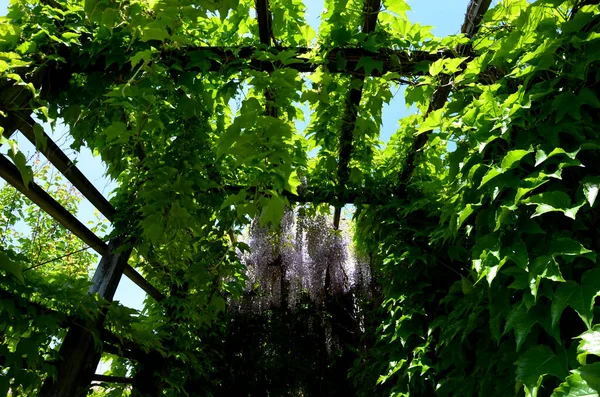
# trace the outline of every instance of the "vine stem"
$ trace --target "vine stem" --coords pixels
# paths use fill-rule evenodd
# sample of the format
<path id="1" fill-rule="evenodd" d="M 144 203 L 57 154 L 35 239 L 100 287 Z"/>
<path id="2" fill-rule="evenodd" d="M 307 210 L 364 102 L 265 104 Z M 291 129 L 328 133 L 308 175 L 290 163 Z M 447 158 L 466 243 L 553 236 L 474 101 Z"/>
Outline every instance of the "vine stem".
<path id="1" fill-rule="evenodd" d="M 44 261 L 35 265 L 33 265 L 23 270 L 23 272 L 34 269 L 46 264 L 62 259 L 86 250 L 91 248 L 90 246 L 86 246 L 78 250 L 71 252 L 68 253 L 52 259 Z"/>

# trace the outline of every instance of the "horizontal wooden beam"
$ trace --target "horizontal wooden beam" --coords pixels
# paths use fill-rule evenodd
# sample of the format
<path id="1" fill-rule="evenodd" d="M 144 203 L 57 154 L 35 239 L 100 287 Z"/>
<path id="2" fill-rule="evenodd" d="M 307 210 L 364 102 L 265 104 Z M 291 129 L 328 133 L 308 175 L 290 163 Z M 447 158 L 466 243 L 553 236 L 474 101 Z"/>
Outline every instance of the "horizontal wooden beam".
<path id="1" fill-rule="evenodd" d="M 282 68 L 289 68 L 306 73 L 314 72 L 321 67 L 331 73 L 344 73 L 357 76 L 365 76 L 362 67 L 358 67 L 361 59 L 368 56 L 377 62 L 381 62 L 382 68 L 373 70 L 371 75 L 377 77 L 388 72 L 395 72 L 402 76 L 424 75 L 428 73 L 428 64 L 439 59 L 454 57 L 451 51 L 440 51 L 434 54 L 423 51 L 410 51 L 387 49 L 381 49 L 377 52 L 369 51 L 362 48 L 333 48 L 325 54 L 322 62 L 314 63 L 311 59 L 303 57 L 314 49 L 306 47 L 280 48 L 269 47 L 263 50 L 256 47 L 248 47 L 234 48 L 205 46 L 207 47 L 188 47 L 184 50 L 164 50 L 158 59 L 169 66 L 177 65 L 179 69 L 203 72 L 212 71 L 220 71 L 229 66 L 240 70 L 245 69 L 250 69 L 270 72 Z M 95 72 L 120 76 L 131 72 L 131 63 L 126 63 L 122 65 L 112 64 L 108 66 L 103 54 L 99 54 L 93 64 L 83 70 L 78 70 L 76 65 L 64 66 L 70 68 L 69 73 L 81 72 L 86 73 Z M 276 60 L 277 55 L 286 52 L 291 55 L 284 62 Z M 148 44 L 158 48 L 163 48 L 162 43 L 153 43 L 149 40 Z"/>

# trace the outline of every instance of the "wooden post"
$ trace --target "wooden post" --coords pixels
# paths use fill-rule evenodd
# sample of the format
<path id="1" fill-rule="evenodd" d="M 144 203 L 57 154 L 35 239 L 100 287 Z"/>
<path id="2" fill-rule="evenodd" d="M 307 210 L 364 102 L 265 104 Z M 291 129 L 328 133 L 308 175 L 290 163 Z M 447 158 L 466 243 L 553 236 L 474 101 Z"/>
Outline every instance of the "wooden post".
<path id="1" fill-rule="evenodd" d="M 106 314 L 103 310 L 96 321 L 91 320 L 72 326 L 69 330 L 60 348 L 60 358 L 57 364 L 57 374 L 56 379 L 50 378 L 46 379 L 39 393 L 39 397 L 86 397 L 102 353 L 99 333 L 95 337 L 94 332 L 102 328 Z M 93 278 L 93 283 L 88 293 L 93 294 L 97 293 L 106 300 L 112 301 L 121 276 L 129 258 L 131 251 L 131 247 L 125 247 L 120 239 L 115 239 L 109 243 L 107 252 L 102 258 Z"/>

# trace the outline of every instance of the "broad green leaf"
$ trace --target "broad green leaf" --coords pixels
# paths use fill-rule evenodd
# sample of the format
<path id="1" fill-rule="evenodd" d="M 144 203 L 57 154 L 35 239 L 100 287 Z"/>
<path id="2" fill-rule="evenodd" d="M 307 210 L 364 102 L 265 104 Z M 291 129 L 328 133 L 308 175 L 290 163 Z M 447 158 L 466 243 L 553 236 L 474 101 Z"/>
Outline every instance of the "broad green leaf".
<path id="1" fill-rule="evenodd" d="M 104 130 L 105 135 L 106 133 L 107 142 L 111 142 L 113 141 L 122 139 L 125 134 L 127 130 L 127 125 L 121 122 L 115 122 L 112 124 Z"/>
<path id="2" fill-rule="evenodd" d="M 517 381 L 521 381 L 525 386 L 532 396 L 536 396 L 538 388 L 542 381 L 544 376 L 551 375 L 563 380 L 568 374 L 567 370 L 553 351 L 547 345 L 536 345 L 528 350 L 520 356 L 516 363 L 517 367 L 516 374 Z"/>
<path id="3" fill-rule="evenodd" d="M 276 227 L 279 225 L 284 214 L 285 204 L 284 198 L 280 196 L 276 193 L 274 191 L 272 196 L 267 203 L 263 208 L 259 218 L 259 222 L 261 226 L 266 226 L 264 225 L 270 224 Z"/>
<path id="4" fill-rule="evenodd" d="M 9 156 L 13 161 L 15 165 L 19 171 L 21 175 L 24 185 L 28 188 L 33 179 L 33 172 L 30 166 L 27 165 L 27 161 L 25 155 L 20 151 L 18 149 L 16 145 L 13 141 L 10 141 L 11 146 L 11 150 L 8 151 Z"/>
<path id="5" fill-rule="evenodd" d="M 37 44 L 33 41 L 28 41 L 19 45 L 16 49 L 16 51 L 23 55 L 35 52 L 37 48 Z"/>
<path id="6" fill-rule="evenodd" d="M 581 280 L 581 284 L 583 295 L 584 301 L 588 307 L 590 311 L 593 309 L 595 297 L 600 296 L 600 269 L 597 268 L 584 272 Z"/>
<path id="7" fill-rule="evenodd" d="M 589 330 L 578 336 L 581 341 L 578 346 L 577 350 L 578 354 L 578 359 L 580 363 L 585 364 L 586 358 L 588 354 L 592 354 L 600 357 L 600 325 L 596 325 L 593 329 Z"/>
<path id="8" fill-rule="evenodd" d="M 591 323 L 590 313 L 584 301 L 582 287 L 574 281 L 568 281 L 564 283 L 560 283 L 555 292 L 551 308 L 552 327 L 554 327 L 558 322 L 565 308 L 569 306 L 575 310 L 586 324 L 589 327 Z"/>
<path id="9" fill-rule="evenodd" d="M 486 173 L 483 177 L 479 186 L 479 188 L 481 188 L 490 181 L 500 175 L 504 173 L 503 169 L 499 167 L 491 167 Z"/>
<path id="10" fill-rule="evenodd" d="M 562 237 L 557 238 L 553 238 L 551 248 L 553 257 L 566 256 L 584 256 L 588 257 L 593 260 L 595 260 L 596 255 L 593 251 L 586 248 L 579 242 L 570 238 Z"/>
<path id="11" fill-rule="evenodd" d="M 38 150 L 45 150 L 47 146 L 47 136 L 44 131 L 43 127 L 37 123 L 36 122 L 33 126 L 34 135 L 35 135 L 36 148 L 38 148 Z"/>
<path id="12" fill-rule="evenodd" d="M 230 207 L 230 206 L 238 203 L 243 201 L 247 198 L 247 194 L 246 190 L 242 189 L 236 194 L 232 194 L 227 196 L 227 197 L 222 204 L 220 208 L 222 209 Z"/>
<path id="13" fill-rule="evenodd" d="M 510 331 L 512 329 L 515 335 L 517 351 L 519 351 L 528 334 L 530 333 L 531 329 L 537 320 L 532 314 L 528 313 L 528 309 L 524 303 L 520 303 L 516 308 L 514 307 L 507 318 L 503 335 Z"/>
<path id="14" fill-rule="evenodd" d="M 130 58 L 130 61 L 133 69 L 138 63 L 142 62 L 147 62 L 152 59 L 154 52 L 154 48 L 146 50 L 140 51 L 139 51 Z"/>
<path id="15" fill-rule="evenodd" d="M 600 392 L 600 362 L 594 362 L 596 363 L 581 366 L 573 372 L 578 373 L 587 384 L 591 387 L 598 392 Z"/>
<path id="16" fill-rule="evenodd" d="M 597 197 L 600 184 L 600 177 L 586 177 L 583 181 L 583 191 L 586 198 L 591 208 L 593 206 Z"/>
<path id="17" fill-rule="evenodd" d="M 467 204 L 464 209 L 461 210 L 458 215 L 457 226 L 457 231 L 461 226 L 464 222 L 473 212 L 473 207 L 471 204 Z"/>
<path id="18" fill-rule="evenodd" d="M 464 61 L 468 59 L 467 57 L 457 57 L 455 58 L 450 58 L 444 61 L 444 67 L 446 71 L 446 72 L 452 74 L 457 72 L 460 70 L 460 66 Z"/>
<path id="19" fill-rule="evenodd" d="M 316 34 L 314 30 L 311 26 L 307 25 L 305 25 L 300 27 L 300 32 L 301 30 L 302 37 L 305 42 L 307 46 L 309 46 L 314 38 L 315 38 Z"/>
<path id="20" fill-rule="evenodd" d="M 506 251 L 503 250 L 502 253 L 506 255 L 508 259 L 512 260 L 514 262 L 522 269 L 527 269 L 529 262 L 528 252 L 525 243 L 519 238 L 515 243 L 511 244 Z"/>
<path id="21" fill-rule="evenodd" d="M 533 152 L 533 148 L 526 150 L 513 150 L 508 152 L 503 159 L 501 165 L 502 171 L 506 171 L 514 167 L 516 163 L 520 161 L 526 155 Z"/>
<path id="22" fill-rule="evenodd" d="M 536 299 L 541 279 L 545 278 L 554 281 L 564 281 L 556 260 L 551 256 L 541 256 L 532 261 L 528 274 L 531 293 Z"/>
<path id="23" fill-rule="evenodd" d="M 588 384 L 577 371 L 573 371 L 575 372 L 568 376 L 565 380 L 559 387 L 555 389 L 551 397 L 598 397 L 600 396 L 597 390 L 591 387 Z"/>
<path id="24" fill-rule="evenodd" d="M 390 11 L 401 16 L 404 16 L 406 12 L 410 10 L 410 6 L 403 0 L 385 0 L 384 2 L 386 10 Z"/>
<path id="25" fill-rule="evenodd" d="M 152 26 L 145 26 L 142 30 L 142 41 L 149 41 L 151 40 L 164 41 L 169 35 L 168 31 L 164 27 Z"/>
<path id="26" fill-rule="evenodd" d="M 438 59 L 430 64 L 429 68 L 429 72 L 431 76 L 436 76 L 440 74 L 443 70 L 444 64 L 444 59 Z"/>
<path id="27" fill-rule="evenodd" d="M 383 73 L 383 61 L 376 61 L 371 57 L 365 56 L 360 58 L 354 70 L 358 70 L 362 67 L 366 76 L 370 76 L 373 70 L 377 70 L 381 73 Z"/>
<path id="28" fill-rule="evenodd" d="M 570 158 L 574 160 L 579 152 L 579 149 L 572 152 L 567 152 L 561 148 L 555 148 L 548 154 L 541 149 L 538 149 L 536 153 L 536 159 L 535 166 L 537 167 L 549 158 L 559 154 L 563 154 Z"/>
<path id="29" fill-rule="evenodd" d="M 286 186 L 286 190 L 290 191 L 291 193 L 296 195 L 298 194 L 297 190 L 298 188 L 301 184 L 301 182 L 297 174 L 297 170 L 294 170 L 290 175 L 287 182 Z"/>
<path id="30" fill-rule="evenodd" d="M 564 92 L 557 96 L 552 103 L 553 109 L 557 110 L 556 111 L 556 122 L 560 122 L 564 118 L 567 113 L 575 120 L 581 120 L 580 103 L 577 97 L 573 93 L 569 92 Z"/>
<path id="31" fill-rule="evenodd" d="M 561 212 L 571 219 L 574 219 L 579 209 L 583 206 L 585 202 L 575 206 L 572 205 L 570 197 L 565 192 L 559 191 L 552 191 L 539 194 L 531 197 L 527 200 L 527 204 L 533 205 L 537 205 L 536 210 L 532 217 L 539 216 L 549 212 Z"/>
<path id="32" fill-rule="evenodd" d="M 0 250 L 0 268 L 12 275 L 16 278 L 22 283 L 24 283 L 24 279 L 20 264 L 16 261 L 10 258 L 8 254 Z"/>

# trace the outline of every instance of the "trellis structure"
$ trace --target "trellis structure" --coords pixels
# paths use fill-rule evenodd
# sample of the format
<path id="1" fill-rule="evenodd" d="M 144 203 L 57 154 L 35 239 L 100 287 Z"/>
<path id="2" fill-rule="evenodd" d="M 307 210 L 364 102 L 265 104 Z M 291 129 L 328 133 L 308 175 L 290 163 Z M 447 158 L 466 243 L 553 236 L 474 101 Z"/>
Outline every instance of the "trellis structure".
<path id="1" fill-rule="evenodd" d="M 41 390 L 39 396 L 84 396 L 93 381 L 132 383 L 137 392 L 158 395 L 162 387 L 153 375 L 166 369 L 166 364 L 156 352 L 145 353 L 134 341 L 123 342 L 103 328 L 104 314 L 95 323 L 72 318 L 64 326 L 70 328 L 61 346 L 56 381 L 48 377 Z M 404 78 L 421 74 L 423 63 L 456 56 L 472 56 L 468 45 L 450 51 L 433 53 L 416 51 L 411 53 L 381 48 L 376 52 L 361 48 L 331 48 L 323 59 L 329 73 L 346 73 L 356 79 L 345 100 L 342 126 L 339 136 L 339 150 L 335 190 L 311 187 L 298 194 L 284 192 L 289 201 L 329 203 L 335 207 L 334 227 L 338 229 L 342 205 L 348 203 L 375 203 L 392 193 L 349 189 L 350 165 L 353 154 L 353 137 L 359 112 L 365 79 L 369 76 L 360 69 L 361 59 L 367 57 L 383 65 L 370 71 L 370 76 L 379 76 L 389 72 L 397 73 L 395 80 L 401 83 L 411 83 Z M 102 258 L 94 275 L 90 294 L 96 293 L 111 302 L 122 273 L 158 302 L 165 300 L 165 294 L 153 286 L 135 269 L 127 264 L 132 248 L 136 245 L 135 237 L 120 234 L 107 243 L 93 233 L 34 182 L 26 183 L 19 169 L 4 155 L 0 159 L 0 176 L 100 254 Z M 188 48 L 179 52 L 169 51 L 163 55 L 172 62 L 184 65 L 198 58 L 207 60 L 197 71 L 217 71 L 225 64 L 269 72 L 276 69 L 289 68 L 308 73 L 316 71 L 322 65 L 313 63 L 303 56 L 313 49 L 304 47 L 282 49 L 276 42 L 272 27 L 273 18 L 268 0 L 255 0 L 260 46 L 235 49 L 214 47 Z M 108 220 L 113 221 L 117 214 L 116 210 L 46 134 L 34 130 L 39 127 L 31 117 L 32 92 L 22 85 L 14 85 L 9 81 L 1 81 L 0 86 L 1 109 L 8 109 L 8 116 L 1 120 L 5 138 L 19 131 L 43 152 L 47 158 Z M 118 66 L 114 64 L 104 70 L 104 65 L 99 63 L 88 70 L 78 70 L 69 63 L 69 48 L 61 45 L 56 53 L 68 62 L 42 71 L 30 80 L 44 98 L 54 98 L 74 74 L 81 73 L 101 72 L 112 78 L 129 76 L 136 72 L 129 64 Z M 153 365 L 140 372 L 135 379 L 93 374 L 103 353 L 95 348 L 93 332 L 99 332 L 103 340 L 102 350 L 138 361 L 155 361 Z M 471 39 L 477 31 L 483 15 L 490 5 L 491 0 L 471 0 L 461 32 Z M 365 0 L 361 30 L 367 36 L 374 33 L 382 4 L 380 0 Z M 409 179 L 419 152 L 428 140 L 429 131 L 416 137 L 408 156 L 408 162 L 399 178 L 403 182 Z M 449 77 L 445 77 L 431 100 L 429 112 L 443 107 L 452 88 Z M 272 100 L 273 92 L 268 88 L 265 92 L 266 104 L 265 114 L 271 117 L 278 117 L 278 111 Z M 208 189 L 204 194 L 231 192 L 256 189 L 250 186 L 228 186 L 230 187 Z M 285 51 L 293 51 L 287 62 L 264 60 L 263 51 L 276 55 Z M 61 8 L 60 4 L 48 1 L 51 6 Z M 40 312 L 51 310 L 38 306 Z M 40 138 L 47 142 L 40 146 Z"/>

